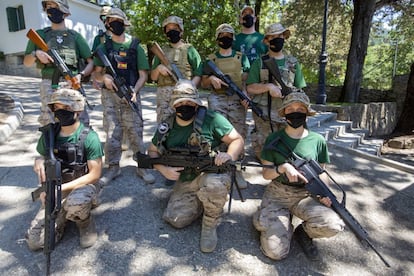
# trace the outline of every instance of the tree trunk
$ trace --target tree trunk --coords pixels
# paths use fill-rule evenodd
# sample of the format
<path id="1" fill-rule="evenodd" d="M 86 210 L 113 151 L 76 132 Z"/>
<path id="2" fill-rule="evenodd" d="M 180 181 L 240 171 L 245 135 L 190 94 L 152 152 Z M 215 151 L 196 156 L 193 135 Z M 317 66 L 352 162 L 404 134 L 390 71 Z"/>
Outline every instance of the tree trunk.
<path id="1" fill-rule="evenodd" d="M 354 16 L 352 26 L 352 33 L 350 49 L 348 53 L 346 74 L 341 95 L 341 101 L 353 103 L 358 102 L 362 77 L 362 73 L 365 57 L 367 53 L 367 50 L 371 24 L 376 7 L 376 0 L 354 0 Z"/>
<path id="2" fill-rule="evenodd" d="M 414 130 L 414 124 L 413 113 L 412 109 L 414 105 L 414 62 L 411 66 L 411 69 L 408 81 L 407 87 L 407 91 L 402 112 L 394 132 L 397 132 L 407 134 L 413 134 Z"/>

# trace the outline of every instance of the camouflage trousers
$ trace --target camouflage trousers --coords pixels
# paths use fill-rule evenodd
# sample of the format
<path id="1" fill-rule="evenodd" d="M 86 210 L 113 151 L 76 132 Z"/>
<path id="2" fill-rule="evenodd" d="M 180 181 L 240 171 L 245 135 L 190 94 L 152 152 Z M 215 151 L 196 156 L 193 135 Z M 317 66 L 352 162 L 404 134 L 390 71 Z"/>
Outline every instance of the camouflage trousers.
<path id="1" fill-rule="evenodd" d="M 41 126 L 47 125 L 47 124 L 55 122 L 53 113 L 46 104 L 50 102 L 52 94 L 57 90 L 52 88 L 52 84 L 50 79 L 43 79 L 40 84 L 40 96 L 41 104 L 40 113 L 41 113 L 38 118 L 38 121 Z M 86 109 L 80 114 L 80 121 L 84 123 L 85 125 L 89 125 L 89 116 Z M 68 84 L 64 83 L 63 83 L 58 86 L 65 86 Z"/>
<path id="2" fill-rule="evenodd" d="M 204 212 L 204 215 L 213 219 L 218 223 L 223 212 L 223 208 L 227 200 L 228 191 L 230 187 L 230 176 L 227 174 L 203 173 L 192 181 L 182 182 L 178 180 L 175 184 L 166 209 L 162 218 L 176 228 L 182 228 L 190 224 Z"/>
<path id="3" fill-rule="evenodd" d="M 208 104 L 209 108 L 219 113 L 229 120 L 230 122 L 239 133 L 242 137 L 246 137 L 247 133 L 246 116 L 246 109 L 242 106 L 240 102 L 240 98 L 235 94 L 231 96 L 227 96 L 226 94 L 220 94 L 212 92 L 208 98 Z"/>
<path id="4" fill-rule="evenodd" d="M 106 133 L 105 154 L 105 163 L 111 165 L 118 165 L 120 161 L 122 153 L 122 147 L 123 135 L 126 135 L 133 153 L 138 152 L 145 153 L 145 148 L 143 140 L 143 122 L 136 112 L 132 110 L 128 103 L 125 100 L 118 97 L 115 92 L 103 88 L 101 97 L 103 108 L 103 127 Z M 141 118 L 142 116 L 142 107 L 140 98 L 138 93 L 137 98 L 137 104 L 140 108 Z"/>
<path id="5" fill-rule="evenodd" d="M 91 184 L 77 188 L 66 195 L 62 202 L 62 208 L 58 213 L 55 222 L 55 241 L 58 242 L 62 238 L 67 220 L 78 222 L 85 220 L 90 216 L 91 209 L 96 206 L 97 200 L 97 191 L 95 185 Z M 44 247 L 45 208 L 42 206 L 32 222 L 27 232 L 26 239 L 28 245 L 31 250 L 37 250 Z"/>
<path id="6" fill-rule="evenodd" d="M 171 100 L 171 95 L 174 88 L 174 86 L 162 86 L 157 88 L 156 101 L 157 105 L 156 109 L 157 119 L 157 124 L 158 124 L 164 121 L 168 118 L 175 112 L 173 108 L 172 108 L 170 104 Z"/>
<path id="7" fill-rule="evenodd" d="M 293 233 L 292 214 L 302 220 L 304 229 L 310 238 L 318 238 L 331 237 L 342 231 L 344 227 L 344 223 L 338 215 L 331 209 L 321 204 L 314 199 L 310 197 L 308 192 L 303 188 L 289 186 L 273 181 L 266 187 L 259 210 L 253 215 L 253 223 L 256 229 L 261 232 L 261 248 L 264 254 L 270 258 L 276 260 L 280 260 L 286 257 L 289 253 L 291 240 Z"/>
<path id="8" fill-rule="evenodd" d="M 272 128 L 273 128 L 273 132 L 277 131 L 285 127 L 286 124 L 283 119 L 278 116 L 277 110 L 271 110 L 271 122 L 268 120 L 265 121 L 259 117 L 254 113 L 252 113 L 255 124 L 255 128 L 251 135 L 251 141 L 253 149 L 257 159 L 260 159 L 261 152 L 265 142 L 267 138 L 272 132 Z M 268 115 L 268 110 L 267 106 L 257 105 L 258 107 L 262 109 L 263 113 L 267 118 Z M 272 127 L 271 129 L 270 123 Z"/>

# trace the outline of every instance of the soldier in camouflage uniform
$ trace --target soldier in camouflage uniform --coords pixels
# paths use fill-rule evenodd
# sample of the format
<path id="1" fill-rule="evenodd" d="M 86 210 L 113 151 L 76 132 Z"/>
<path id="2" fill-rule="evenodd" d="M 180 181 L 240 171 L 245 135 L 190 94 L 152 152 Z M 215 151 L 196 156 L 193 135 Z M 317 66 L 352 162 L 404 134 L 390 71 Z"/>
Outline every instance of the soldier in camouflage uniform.
<path id="1" fill-rule="evenodd" d="M 65 226 L 67 220 L 75 222 L 80 232 L 80 244 L 82 248 L 91 247 L 97 239 L 97 234 L 94 220 L 90 210 L 97 205 L 97 188 L 94 184 L 98 181 L 101 174 L 103 150 L 97 133 L 79 121 L 80 114 L 84 109 L 85 99 L 78 91 L 70 89 L 61 89 L 54 92 L 48 105 L 59 122 L 43 127 L 42 135 L 37 144 L 37 150 L 41 156 L 35 159 L 34 170 L 38 177 L 40 184 L 46 181 L 44 161 L 49 152 L 48 145 L 48 140 L 50 128 L 54 129 L 55 133 L 54 150 L 56 159 L 61 162 L 62 190 L 62 208 L 57 215 L 55 237 L 56 241 L 60 240 L 63 234 Z M 40 210 L 31 224 L 26 236 L 26 240 L 31 250 L 37 250 L 44 247 L 44 223 L 45 211 L 44 206 L 46 193 L 42 192 L 40 196 L 42 203 Z"/>
<path id="2" fill-rule="evenodd" d="M 244 147 L 243 139 L 226 118 L 218 113 L 206 109 L 202 106 L 196 89 L 189 80 L 180 80 L 174 88 L 171 99 L 171 103 L 176 113 L 166 121 L 168 128 L 163 136 L 154 135 L 148 152 L 151 157 L 157 157 L 163 154 L 170 148 L 191 146 L 199 149 L 202 154 L 209 153 L 222 143 L 228 145 L 227 152 L 219 152 L 215 157 L 215 164 L 219 166 L 230 160 L 237 160 Z M 226 173 L 219 174 L 215 173 L 205 173 L 197 174 L 189 168 L 180 167 L 179 163 L 176 168 L 157 164 L 153 167 L 168 179 L 176 181 L 166 209 L 163 215 L 164 220 L 177 228 L 182 228 L 190 224 L 203 213 L 200 246 L 201 252 L 212 252 L 217 247 L 217 236 L 216 229 L 219 223 L 227 197 L 230 186 L 230 175 Z"/>
<path id="3" fill-rule="evenodd" d="M 219 47 L 218 51 L 209 55 L 206 62 L 210 60 L 215 63 L 218 68 L 225 74 L 229 76 L 234 83 L 245 93 L 245 83 L 250 65 L 247 57 L 240 52 L 231 49 L 234 39 L 235 32 L 232 26 L 228 24 L 222 24 L 216 28 L 215 38 Z M 227 87 L 225 83 L 217 77 L 212 74 L 207 65 L 205 65 L 202 80 L 202 87 L 212 89 L 208 99 L 209 108 L 221 114 L 226 117 L 239 133 L 245 138 L 247 134 L 246 115 L 246 108 L 243 106 L 239 96 L 235 93 L 231 96 L 226 94 Z M 236 172 L 237 180 L 240 188 L 247 188 L 247 183 L 243 177 L 240 170 Z"/>
<path id="4" fill-rule="evenodd" d="M 143 140 L 143 127 L 142 110 L 140 96 L 140 91 L 145 84 L 149 67 L 148 61 L 144 51 L 138 40 L 125 33 L 125 27 L 131 25 L 123 11 L 117 8 L 111 8 L 110 12 L 106 16 L 106 22 L 112 34 L 112 39 L 106 40 L 104 44 L 99 45 L 97 49 L 101 49 L 107 56 L 118 76 L 125 78 L 126 85 L 131 87 L 133 91 L 131 98 L 140 108 L 140 117 L 129 105 L 125 99 L 121 99 L 116 93 L 113 77 L 109 74 L 105 72 L 102 61 L 95 56 L 94 63 L 96 66 L 94 75 L 98 82 L 102 82 L 104 86 L 101 91 L 101 98 L 104 109 L 103 112 L 103 125 L 106 133 L 105 154 L 105 162 L 109 165 L 108 169 L 100 180 L 100 184 L 104 185 L 121 174 L 120 165 L 120 161 L 122 153 L 122 142 L 124 129 L 133 152 L 145 152 L 145 148 Z M 137 168 L 136 171 L 137 176 L 143 179 L 145 183 L 149 184 L 154 183 L 155 177 L 146 169 Z"/>
<path id="5" fill-rule="evenodd" d="M 91 74 L 93 70 L 93 63 L 91 51 L 85 39 L 77 31 L 66 29 L 65 20 L 70 14 L 69 8 L 67 0 L 55 0 L 53 1 L 42 1 L 43 11 L 46 12 L 48 17 L 51 22 L 51 26 L 36 31 L 43 40 L 47 43 L 49 48 L 56 49 L 68 67 L 80 82 L 82 78 Z M 60 72 L 58 68 L 53 65 L 53 60 L 48 54 L 37 47 L 33 42 L 29 40 L 25 52 L 24 61 L 24 65 L 29 67 L 36 63 L 37 67 L 41 69 L 42 80 L 40 86 L 41 110 L 41 114 L 38 119 L 41 126 L 46 125 L 54 121 L 52 112 L 47 108 L 47 104 L 50 100 L 51 95 L 59 86 L 59 81 L 64 81 L 64 79 L 59 77 Z M 84 124 L 89 124 L 89 118 L 85 109 L 80 119 Z M 87 64 L 85 68 L 79 68 L 80 63 L 80 59 L 86 60 Z"/>
<path id="6" fill-rule="evenodd" d="M 264 121 L 255 114 L 253 116 L 255 123 L 255 129 L 251 135 L 252 146 L 255 152 L 257 158 L 260 158 L 260 152 L 266 138 L 271 132 L 276 131 L 285 126 L 284 120 L 278 116 L 277 109 L 281 106 L 282 98 L 281 87 L 269 73 L 269 71 L 263 64 L 262 57 L 254 62 L 251 66 L 246 84 L 248 93 L 252 95 L 252 99 L 255 104 L 263 110 L 265 116 L 270 117 L 270 121 Z M 264 43 L 270 48 L 266 57 L 273 58 L 279 69 L 283 82 L 294 91 L 301 90 L 306 84 L 301 69 L 301 67 L 296 58 L 289 55 L 285 55 L 282 51 L 285 39 L 289 39 L 290 31 L 278 23 L 274 23 L 267 27 L 264 39 Z M 269 102 L 272 104 L 269 110 Z"/>
<path id="7" fill-rule="evenodd" d="M 177 16 L 170 16 L 162 22 L 163 30 L 167 38 L 170 43 L 162 47 L 165 54 L 170 62 L 175 64 L 184 77 L 185 79 L 192 80 L 193 84 L 197 87 L 200 82 L 202 74 L 202 61 L 200 56 L 194 46 L 183 41 L 182 38 L 184 30 L 183 19 Z M 173 73 L 167 67 L 160 63 L 159 57 L 154 57 L 151 74 L 151 79 L 157 82 L 157 124 L 168 118 L 174 111 L 170 105 L 170 100 L 172 91 L 176 83 L 172 77 Z"/>
<path id="8" fill-rule="evenodd" d="M 307 182 L 306 178 L 290 164 L 286 162 L 286 158 L 291 155 L 291 149 L 299 156 L 305 159 L 318 161 L 323 168 L 325 163 L 329 163 L 329 157 L 326 142 L 322 136 L 305 128 L 306 117 L 315 113 L 310 107 L 309 99 L 303 92 L 294 92 L 285 97 L 278 113 L 280 117 L 285 117 L 287 121 L 286 128 L 270 134 L 265 143 L 261 156 L 263 165 L 275 165 L 277 168 L 263 168 L 263 178 L 273 181 L 266 187 L 260 207 L 253 217 L 253 223 L 257 230 L 261 232 L 260 242 L 263 253 L 271 259 L 280 260 L 287 257 L 289 252 L 292 234 L 302 247 L 308 258 L 312 260 L 318 260 L 318 250 L 311 240 L 315 238 L 325 238 L 333 236 L 344 229 L 344 223 L 336 213 L 330 208 L 331 202 L 328 197 L 316 199 L 312 198 L 304 186 Z M 292 216 L 295 216 L 304 221 L 293 231 Z"/>

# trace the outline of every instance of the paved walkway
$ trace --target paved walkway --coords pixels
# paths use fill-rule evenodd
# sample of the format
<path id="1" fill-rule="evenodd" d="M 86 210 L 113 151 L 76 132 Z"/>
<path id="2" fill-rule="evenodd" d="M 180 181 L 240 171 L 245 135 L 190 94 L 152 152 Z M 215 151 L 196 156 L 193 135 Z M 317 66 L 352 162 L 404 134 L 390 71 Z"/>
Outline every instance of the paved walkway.
<path id="1" fill-rule="evenodd" d="M 268 259 L 260 251 L 259 235 L 252 225 L 251 217 L 260 203 L 266 182 L 260 175 L 260 170 L 250 168 L 244 173 L 251 185 L 242 192 L 247 201 L 241 202 L 236 192 L 231 213 L 225 212 L 222 223 L 218 229 L 219 243 L 215 253 L 202 254 L 199 249 L 200 220 L 181 230 L 172 228 L 161 219 L 171 188 L 163 185 L 161 176 L 157 173 L 157 182 L 153 185 L 145 185 L 142 180 L 136 178 L 134 171 L 135 163 L 127 151 L 121 163 L 123 174 L 104 189 L 101 196 L 101 205 L 95 209 L 99 238 L 96 244 L 87 250 L 80 249 L 78 232 L 74 225 L 69 225 L 63 239 L 52 253 L 52 274 L 57 275 L 414 275 L 414 222 L 412 218 L 414 207 L 414 175 L 374 162 L 333 147 L 331 151 L 332 164 L 327 168 L 347 192 L 347 207 L 370 234 L 372 242 L 393 267 L 387 269 L 373 251 L 362 246 L 348 229 L 334 238 L 317 240 L 322 260 L 315 262 L 308 261 L 297 244 L 293 242 L 289 257 L 279 263 Z M 40 203 L 31 203 L 30 194 L 37 184 L 37 179 L 32 170 L 36 142 L 39 136 L 37 118 L 39 112 L 38 79 L 0 76 L 0 89 L 11 94 L 24 107 L 24 117 L 15 131 L 0 147 L 0 260 L 0 275 L 44 275 L 45 256 L 40 252 L 30 252 L 24 241 L 24 234 Z M 142 94 L 145 124 L 144 141 L 148 143 L 155 128 L 155 94 L 149 90 Z M 91 122 L 104 142 L 105 135 L 102 130 L 102 114 L 99 91 L 87 88 L 88 100 L 96 107 L 90 114 Z"/>

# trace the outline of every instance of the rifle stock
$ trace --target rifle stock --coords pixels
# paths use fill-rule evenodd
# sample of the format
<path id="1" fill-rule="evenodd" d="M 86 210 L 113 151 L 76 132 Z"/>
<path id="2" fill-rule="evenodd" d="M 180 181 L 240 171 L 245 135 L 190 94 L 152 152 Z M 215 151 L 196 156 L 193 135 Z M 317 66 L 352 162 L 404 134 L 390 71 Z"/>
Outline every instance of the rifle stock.
<path id="1" fill-rule="evenodd" d="M 228 85 L 228 89 L 230 90 L 230 93 L 226 93 L 229 95 L 233 95 L 235 92 L 239 98 L 244 101 L 247 101 L 249 106 L 255 114 L 264 120 L 266 120 L 262 110 L 253 103 L 249 97 L 233 82 L 229 76 L 224 74 L 216 65 L 213 61 L 209 60 L 207 63 L 211 71 L 211 73 Z"/>
<path id="2" fill-rule="evenodd" d="M 122 99 L 123 98 L 126 100 L 133 111 L 136 112 L 140 119 L 143 120 L 142 115 L 140 111 L 140 109 L 137 103 L 132 101 L 132 96 L 133 92 L 130 86 L 126 85 L 126 83 L 125 79 L 119 76 L 118 75 L 112 65 L 108 58 L 101 48 L 97 48 L 95 51 L 94 55 L 98 57 L 104 65 L 105 69 L 113 78 L 116 89 L 115 91 L 118 97 Z"/>
<path id="3" fill-rule="evenodd" d="M 162 49 L 157 42 L 154 42 L 150 48 L 150 51 L 156 56 L 157 56 L 161 63 L 162 64 L 168 68 L 173 73 L 172 77 L 176 83 L 179 79 L 185 79 L 181 72 L 175 64 L 169 61 L 167 57 Z"/>
<path id="4" fill-rule="evenodd" d="M 71 82 L 73 89 L 77 90 L 84 96 L 86 104 L 90 110 L 94 110 L 87 100 L 85 91 L 81 84 L 73 74 L 71 70 L 69 69 L 64 61 L 55 49 L 49 48 L 47 44 L 34 29 L 29 29 L 29 30 L 26 36 L 38 47 L 43 51 L 48 53 L 52 57 L 54 64 L 58 69 L 66 80 Z"/>

